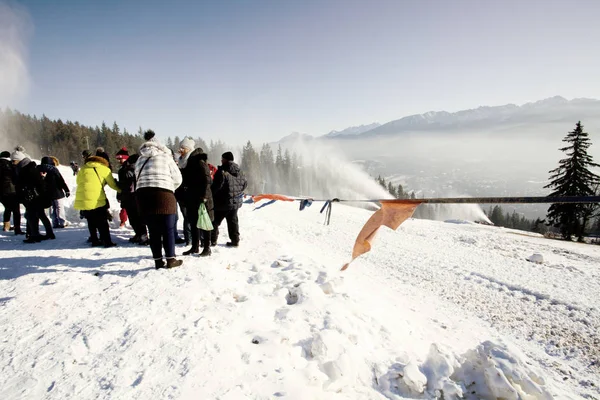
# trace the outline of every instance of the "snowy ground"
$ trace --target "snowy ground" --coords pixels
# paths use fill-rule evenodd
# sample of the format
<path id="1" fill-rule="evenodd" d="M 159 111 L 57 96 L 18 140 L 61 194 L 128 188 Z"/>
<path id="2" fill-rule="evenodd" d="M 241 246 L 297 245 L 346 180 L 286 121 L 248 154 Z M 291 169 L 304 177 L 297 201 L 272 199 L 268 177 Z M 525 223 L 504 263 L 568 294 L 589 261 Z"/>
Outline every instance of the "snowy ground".
<path id="1" fill-rule="evenodd" d="M 432 398 L 443 395 L 446 400 L 461 393 L 467 398 L 599 398 L 600 247 L 555 241 L 512 231 L 478 225 L 409 220 L 396 232 L 382 229 L 372 252 L 354 262 L 345 273 L 338 270 L 349 258 L 354 239 L 371 212 L 335 204 L 331 226 L 323 226 L 318 203 L 299 213 L 296 203 L 277 203 L 257 209 L 245 204 L 241 211 L 242 246 L 236 250 L 218 246 L 209 260 L 186 256 L 182 268 L 154 271 L 149 249 L 126 243 L 131 231 L 113 229 L 117 249 L 89 248 L 85 242 L 87 230 L 76 223 L 57 233 L 57 239 L 29 246 L 11 234 L 0 234 L 0 399 L 160 399 L 164 398 L 227 399 L 371 399 Z M 539 265 L 525 260 L 536 252 L 544 257 Z"/>

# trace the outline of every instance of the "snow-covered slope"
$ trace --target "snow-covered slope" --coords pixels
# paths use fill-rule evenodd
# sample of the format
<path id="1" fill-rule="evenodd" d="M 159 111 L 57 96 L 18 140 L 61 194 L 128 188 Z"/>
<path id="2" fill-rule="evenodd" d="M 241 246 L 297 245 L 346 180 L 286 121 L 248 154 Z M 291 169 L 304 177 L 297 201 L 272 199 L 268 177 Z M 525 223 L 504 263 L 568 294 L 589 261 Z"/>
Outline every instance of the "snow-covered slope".
<path id="1" fill-rule="evenodd" d="M 218 246 L 210 259 L 187 257 L 181 269 L 155 271 L 149 249 L 127 244 L 128 232 L 112 230 L 120 247 L 109 249 L 87 247 L 87 229 L 76 225 L 58 232 L 56 240 L 28 246 L 12 235 L 0 234 L 0 399 L 63 398 L 143 399 L 166 398 L 197 399 L 369 399 L 432 398 L 443 394 L 447 400 L 461 393 L 467 398 L 566 398 L 599 397 L 598 330 L 600 323 L 600 247 L 547 240 L 537 236 L 480 225 L 409 220 L 396 232 L 383 229 L 372 252 L 353 263 L 344 274 L 338 270 L 348 258 L 355 238 L 370 212 L 335 204 L 330 226 L 323 226 L 318 203 L 299 213 L 296 203 L 276 203 L 259 208 L 246 204 L 240 211 L 242 246 L 236 250 Z M 541 264 L 526 261 L 534 252 L 544 256 Z"/>

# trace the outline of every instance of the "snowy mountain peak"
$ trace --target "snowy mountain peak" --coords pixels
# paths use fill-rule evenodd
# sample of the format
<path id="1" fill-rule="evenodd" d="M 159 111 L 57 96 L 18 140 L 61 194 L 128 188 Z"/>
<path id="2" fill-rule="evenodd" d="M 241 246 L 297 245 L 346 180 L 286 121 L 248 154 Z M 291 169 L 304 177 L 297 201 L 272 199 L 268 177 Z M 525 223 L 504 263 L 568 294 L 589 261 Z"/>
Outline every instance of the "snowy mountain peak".
<path id="1" fill-rule="evenodd" d="M 327 137 L 333 137 L 345 135 L 358 135 L 376 128 L 382 125 L 378 123 L 372 123 L 365 125 L 355 126 L 347 128 L 341 131 L 334 130 L 325 135 Z"/>
<path id="2" fill-rule="evenodd" d="M 563 105 L 569 103 L 569 100 L 561 96 L 556 96 L 548 98 L 541 100 L 527 103 L 522 106 L 523 107 L 527 108 L 528 107 L 536 108 L 545 107 L 550 107 L 559 105 Z"/>

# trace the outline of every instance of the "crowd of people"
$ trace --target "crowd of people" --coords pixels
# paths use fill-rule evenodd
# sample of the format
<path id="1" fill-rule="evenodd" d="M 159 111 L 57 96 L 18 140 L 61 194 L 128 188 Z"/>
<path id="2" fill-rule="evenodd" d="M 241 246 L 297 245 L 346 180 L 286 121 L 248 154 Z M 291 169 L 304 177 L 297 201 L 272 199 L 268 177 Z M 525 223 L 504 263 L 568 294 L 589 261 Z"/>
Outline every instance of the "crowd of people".
<path id="1" fill-rule="evenodd" d="M 137 154 L 129 154 L 127 148 L 120 149 L 115 156 L 120 165 L 118 179 L 114 178 L 109 155 L 100 147 L 93 154 L 87 150 L 82 152 L 82 166 L 72 161 L 70 165 L 76 178 L 77 185 L 74 207 L 87 222 L 91 246 L 116 247 L 111 238 L 109 222 L 112 218 L 109 201 L 105 191 L 106 186 L 116 191 L 121 210 L 119 216 L 121 228 L 128 219 L 134 233 L 129 242 L 149 246 L 157 269 L 179 267 L 184 261 L 176 258 L 175 244 L 184 244 L 189 247 L 182 255 L 211 256 L 211 247 L 217 246 L 220 224 L 226 219 L 230 241 L 225 244 L 229 247 L 238 247 L 240 240 L 238 214 L 248 182 L 230 151 L 222 155 L 221 165 L 217 168 L 208 163 L 208 156 L 202 148 L 196 148 L 194 139 L 186 138 L 181 142 L 178 155 L 161 143 L 150 129 L 144 133 L 144 141 Z M 70 196 L 70 190 L 58 168 L 59 160 L 50 156 L 44 156 L 38 166 L 22 147 L 18 146 L 12 153 L 5 151 L 0 154 L 0 201 L 4 207 L 4 231 L 14 230 L 15 235 L 26 235 L 24 243 L 36 243 L 49 239 L 55 239 L 54 229 L 64 228 L 68 223 L 65 214 L 64 199 Z M 183 216 L 183 239 L 177 234 L 178 206 Z M 21 203 L 25 207 L 26 231 L 21 230 Z M 40 234 L 39 221 L 44 225 L 45 234 Z"/>

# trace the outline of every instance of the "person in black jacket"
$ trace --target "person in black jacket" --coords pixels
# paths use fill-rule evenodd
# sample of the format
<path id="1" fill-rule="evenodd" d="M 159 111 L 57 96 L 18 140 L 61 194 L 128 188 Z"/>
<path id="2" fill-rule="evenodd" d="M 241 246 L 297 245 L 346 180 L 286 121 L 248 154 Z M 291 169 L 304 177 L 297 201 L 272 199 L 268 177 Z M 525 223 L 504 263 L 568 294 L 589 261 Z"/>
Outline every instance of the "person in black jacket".
<path id="1" fill-rule="evenodd" d="M 193 225 L 188 217 L 184 191 L 184 188 L 180 186 L 175 192 L 176 198 L 183 217 L 183 229 L 184 237 L 183 241 L 180 239 L 176 239 L 176 244 L 183 244 L 188 245 L 191 239 L 191 230 Z M 188 160 L 195 147 L 195 141 L 190 137 L 186 137 L 181 141 L 179 151 L 178 149 L 179 156 L 176 161 L 183 176 L 183 170 L 187 165 Z"/>
<path id="2" fill-rule="evenodd" d="M 218 228 L 223 220 L 226 219 L 230 241 L 225 244 L 230 247 L 238 247 L 240 238 L 238 217 L 237 213 L 243 202 L 243 193 L 247 186 L 247 180 L 239 167 L 234 161 L 234 157 L 231 152 L 227 152 L 222 155 L 222 164 L 218 169 L 214 176 L 214 180 L 212 186 L 212 190 L 214 201 L 214 228 L 211 235 L 211 245 L 215 246 L 217 243 L 219 232 Z"/>
<path id="3" fill-rule="evenodd" d="M 118 172 L 118 185 L 122 192 L 116 195 L 121 204 L 121 207 L 125 209 L 134 232 L 134 236 L 129 239 L 130 242 L 145 245 L 149 244 L 147 229 L 145 224 L 141 216 L 135 195 L 136 184 L 135 165 L 139 158 L 138 154 L 130 155 L 117 153 L 116 157 L 121 166 Z M 121 149 L 119 152 L 124 153 Z"/>
<path id="4" fill-rule="evenodd" d="M 70 196 L 70 191 L 61 173 L 56 167 L 52 158 L 48 156 L 46 156 L 41 159 L 41 164 L 39 168 L 40 173 L 45 173 L 44 182 L 44 195 L 46 204 L 51 204 L 52 228 L 64 228 L 66 223 L 66 218 L 64 204 L 64 198 Z"/>
<path id="5" fill-rule="evenodd" d="M 196 148 L 189 156 L 185 168 L 181 169 L 183 182 L 180 187 L 187 214 L 187 218 L 191 226 L 191 248 L 187 251 L 183 252 L 183 255 L 195 254 L 199 253 L 199 247 L 201 243 L 204 251 L 199 255 L 205 257 L 211 255 L 210 242 L 211 242 L 210 231 L 200 230 L 197 226 L 200 205 L 204 203 L 210 217 L 211 221 L 214 220 L 214 206 L 211 185 L 212 181 L 207 161 L 208 157 L 206 153 L 200 148 Z"/>
<path id="6" fill-rule="evenodd" d="M 11 159 L 16 167 L 16 177 L 15 186 L 18 198 L 20 203 L 24 204 L 26 211 L 28 238 L 23 242 L 30 243 L 35 243 L 45 239 L 55 239 L 51 224 L 44 212 L 47 200 L 44 196 L 44 188 L 42 174 L 38 169 L 36 163 L 30 160 L 29 156 L 22 151 L 17 150 L 11 154 Z M 46 236 L 41 236 L 39 229 L 39 222 L 41 218 L 46 230 Z"/>
<path id="7" fill-rule="evenodd" d="M 14 184 L 14 169 L 10 157 L 10 152 L 4 150 L 0 155 L 0 201 L 4 207 L 3 224 L 4 222 L 3 231 L 10 231 L 11 229 L 10 219 L 12 213 L 15 233 L 16 235 L 23 234 L 21 230 L 20 223 L 21 218 L 19 202 L 18 201 Z"/>

